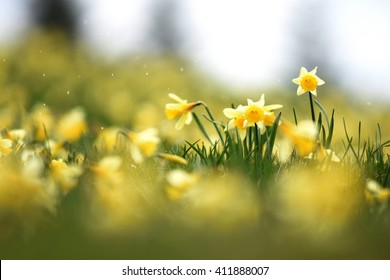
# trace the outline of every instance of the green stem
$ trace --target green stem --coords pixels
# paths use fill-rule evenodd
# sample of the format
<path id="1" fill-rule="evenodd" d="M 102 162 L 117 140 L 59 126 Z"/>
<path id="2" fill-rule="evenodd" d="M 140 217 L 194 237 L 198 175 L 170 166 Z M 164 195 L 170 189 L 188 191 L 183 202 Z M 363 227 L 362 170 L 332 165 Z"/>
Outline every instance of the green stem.
<path id="1" fill-rule="evenodd" d="M 316 121 L 314 109 L 314 106 L 312 94 L 313 93 L 309 92 L 310 105 L 311 109 L 311 113 L 313 122 L 315 123 Z"/>

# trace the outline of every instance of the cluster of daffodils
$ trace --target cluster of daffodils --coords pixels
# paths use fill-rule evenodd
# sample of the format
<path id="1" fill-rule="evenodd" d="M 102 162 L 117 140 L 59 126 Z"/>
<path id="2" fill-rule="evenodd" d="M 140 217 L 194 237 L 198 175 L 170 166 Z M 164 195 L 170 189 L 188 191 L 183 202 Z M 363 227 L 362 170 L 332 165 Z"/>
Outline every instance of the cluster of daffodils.
<path id="1" fill-rule="evenodd" d="M 320 144 L 318 127 L 315 121 L 312 99 L 310 98 L 313 116 L 313 120 L 305 120 L 295 125 L 286 120 L 281 118 L 278 124 L 285 138 L 280 145 L 279 152 L 279 159 L 283 162 L 287 161 L 295 149 L 297 155 L 301 157 L 306 158 L 321 160 L 328 158 L 336 162 L 340 161 L 333 151 L 325 148 Z M 276 119 L 275 110 L 281 109 L 283 105 L 277 104 L 265 105 L 265 96 L 263 93 L 257 102 L 247 98 L 247 105 L 238 105 L 237 108 L 224 108 L 223 113 L 229 120 L 224 131 L 232 131 L 236 130 L 241 140 L 244 140 L 248 132 L 248 128 L 255 127 L 259 130 L 261 134 L 265 134 L 267 127 L 273 126 Z M 168 119 L 171 120 L 178 118 L 175 128 L 179 130 L 183 128 L 185 124 L 189 125 L 193 119 L 192 110 L 199 105 L 207 106 L 202 101 L 194 102 L 189 102 L 172 93 L 168 96 L 178 103 L 170 103 L 165 105 L 165 112 Z M 317 67 L 309 72 L 306 68 L 302 67 L 298 77 L 292 80 L 298 86 L 297 95 L 301 95 L 308 92 L 311 98 L 312 94 L 317 96 L 317 87 L 326 83 L 316 75 Z"/>
<path id="2" fill-rule="evenodd" d="M 40 105 L 33 108 L 31 112 L 27 114 L 20 128 L 14 129 L 4 126 L 0 132 L 0 201 L 0 224 L 2 228 L 7 228 L 0 236 L 5 238 L 20 230 L 33 231 L 36 227 L 54 216 L 64 197 L 78 186 L 82 176 L 87 175 L 91 182 L 84 181 L 83 184 L 91 184 L 87 191 L 92 199 L 91 203 L 94 213 L 104 213 L 111 216 L 111 225 L 103 225 L 108 228 L 121 223 L 120 215 L 124 214 L 117 209 L 128 209 L 123 207 L 113 208 L 114 205 L 128 205 L 129 197 L 134 198 L 135 188 L 128 188 L 129 182 L 122 170 L 124 165 L 133 166 L 143 163 L 147 158 L 158 156 L 166 161 L 186 163 L 183 158 L 167 153 L 157 153 L 160 142 L 157 129 L 151 128 L 138 132 L 116 127 L 103 128 L 98 131 L 95 142 L 83 138 L 90 130 L 86 120 L 86 114 L 81 107 L 74 108 L 59 117 L 55 116 L 47 105 Z M 91 145 L 90 150 L 94 151 L 95 155 L 87 154 L 88 150 L 76 149 L 77 144 L 83 142 Z M 99 205 L 99 211 L 92 205 Z"/>
<path id="3" fill-rule="evenodd" d="M 223 164 L 238 154 L 234 163 L 254 174 L 265 165 L 258 164 L 293 163 L 296 155 L 304 168 L 288 168 L 279 172 L 280 176 L 275 179 L 275 202 L 278 210 L 273 214 L 299 232 L 311 232 L 313 236 L 333 236 L 356 218 L 356 208 L 361 207 L 361 199 L 365 197 L 368 202 L 386 204 L 390 199 L 390 192 L 375 181 L 368 179 L 365 191 L 359 188 L 359 174 L 327 162 L 341 162 L 336 154 L 329 148 L 331 137 L 320 139 L 326 133 L 323 127 L 320 135 L 321 124 L 315 121 L 312 95 L 317 96 L 317 87 L 325 83 L 316 74 L 317 67 L 310 72 L 302 67 L 299 77 L 292 81 L 298 85 L 297 94 L 309 93 L 313 120 L 304 120 L 294 124 L 274 112 L 284 107 L 279 104 L 266 104 L 263 93 L 257 102 L 247 98 L 247 104 L 224 109 L 223 113 L 229 120 L 225 123 L 216 121 L 203 101 L 189 102 L 170 92 L 169 97 L 177 103 L 166 103 L 165 114 L 169 120 L 177 119 L 175 130 L 180 130 L 195 120 L 204 136 L 211 142 L 211 138 L 193 110 L 200 105 L 207 110 L 206 119 L 211 122 L 220 137 L 210 149 L 188 143 L 190 147 L 183 149 L 184 157 L 163 150 L 165 146 L 159 135 L 160 131 L 153 127 L 138 131 L 116 126 L 91 129 L 86 122 L 86 114 L 82 107 L 74 108 L 57 118 L 46 105 L 37 106 L 25 116 L 19 128 L 15 129 L 2 124 L 0 132 L 0 227 L 7 229 L 0 232 L 0 239 L 6 238 L 21 229 L 31 231 L 55 215 L 64 197 L 82 184 L 83 206 L 85 211 L 80 215 L 93 233 L 120 233 L 145 229 L 163 214 L 188 227 L 228 232 L 256 224 L 263 214 L 263 199 L 253 182 L 260 184 L 267 180 L 242 180 L 242 173 L 232 174 L 230 167 L 235 165 Z M 206 163 L 204 167 L 193 152 L 197 153 Z M 175 215 L 164 213 L 166 209 L 177 211 Z M 211 164 L 215 169 L 204 168 L 210 159 Z M 279 141 L 275 141 L 278 131 L 282 132 Z M 314 162 L 322 164 L 305 164 Z"/>
<path id="4" fill-rule="evenodd" d="M 69 144 L 79 139 L 87 130 L 84 113 L 81 108 L 76 108 L 56 119 L 46 106 L 36 106 L 27 117 L 21 128 L 14 129 L 7 127 L 2 127 L 0 143 L 0 159 L 1 171 L 0 190 L 2 202 L 0 208 L 0 225 L 8 230 L 3 231 L 1 238 L 20 230 L 31 231 L 55 214 L 62 197 L 77 186 L 79 178 L 84 170 L 83 164 L 84 156 L 66 148 Z"/>
<path id="5" fill-rule="evenodd" d="M 237 128 L 239 132 L 241 139 L 244 139 L 246 134 L 247 128 L 250 127 L 257 126 L 260 130 L 263 135 L 267 126 L 272 126 L 275 120 L 275 113 L 272 111 L 283 107 L 281 104 L 265 105 L 265 98 L 263 93 L 259 101 L 255 102 L 250 99 L 247 100 L 248 104 L 245 106 L 240 105 L 235 109 L 231 108 L 227 108 L 223 110 L 224 115 L 230 119 L 226 129 L 232 129 Z"/>

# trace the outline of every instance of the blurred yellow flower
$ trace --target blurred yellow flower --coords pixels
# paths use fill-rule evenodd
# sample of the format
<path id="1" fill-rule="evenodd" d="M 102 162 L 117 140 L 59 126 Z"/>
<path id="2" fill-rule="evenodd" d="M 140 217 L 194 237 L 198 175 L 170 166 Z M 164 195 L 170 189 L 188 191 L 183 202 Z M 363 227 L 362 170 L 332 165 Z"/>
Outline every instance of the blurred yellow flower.
<path id="1" fill-rule="evenodd" d="M 317 160 L 323 161 L 322 160 L 328 159 L 334 162 L 340 162 L 340 159 L 333 150 L 329 149 L 325 149 L 321 144 L 318 144 L 315 150 L 315 152 L 309 153 L 309 155 L 305 158 Z"/>
<path id="2" fill-rule="evenodd" d="M 325 84 L 325 82 L 316 75 L 317 67 L 316 67 L 311 71 L 309 73 L 305 67 L 301 67 L 299 77 L 292 80 L 295 84 L 299 85 L 297 91 L 297 95 L 301 95 L 305 93 L 306 92 L 310 92 L 314 95 L 317 96 L 317 86 L 319 86 Z"/>
<path id="3" fill-rule="evenodd" d="M 286 171 L 279 179 L 276 185 L 277 199 L 275 207 L 276 213 L 282 220 L 286 222 L 289 230 L 297 230 L 300 235 L 313 238 L 314 241 L 322 240 L 333 236 L 353 224 L 354 219 L 357 218 L 360 209 L 364 207 L 363 193 L 360 187 L 358 169 L 354 166 L 345 166 L 324 170 L 320 170 L 315 167 L 311 167 L 299 166 Z"/>
<path id="4" fill-rule="evenodd" d="M 118 137 L 121 130 L 119 127 L 107 127 L 109 128 L 105 128 L 100 131 L 96 140 L 93 145 L 100 151 L 113 151 L 116 147 L 118 143 L 119 139 Z"/>
<path id="5" fill-rule="evenodd" d="M 201 101 L 188 103 L 187 100 L 184 100 L 172 93 L 170 93 L 169 96 L 172 99 L 178 102 L 179 103 L 169 103 L 165 105 L 165 113 L 168 119 L 171 120 L 175 119 L 176 117 L 181 116 L 174 127 L 178 130 L 182 129 L 185 124 L 189 125 L 192 121 L 192 116 L 191 111 L 193 108 L 202 104 L 202 102 L 199 102 Z"/>
<path id="6" fill-rule="evenodd" d="M 130 150 L 133 160 L 137 163 L 142 163 L 145 157 L 150 157 L 154 155 L 158 147 L 160 140 L 158 136 L 158 130 L 154 128 L 150 128 L 138 133 L 134 132 L 129 132 L 128 135 L 131 144 L 130 146 Z"/>
<path id="7" fill-rule="evenodd" d="M 390 200 L 390 189 L 386 188 L 384 188 L 376 181 L 372 179 L 368 179 L 366 185 L 365 194 L 366 200 L 370 203 L 376 202 L 380 202 L 382 203 Z"/>
<path id="8" fill-rule="evenodd" d="M 235 231 L 241 233 L 248 229 L 258 226 L 262 212 L 262 205 L 259 193 L 255 191 L 256 188 L 240 174 L 234 174 L 208 173 L 203 176 L 201 181 L 197 183 L 196 187 L 191 188 L 187 190 L 185 203 L 182 204 L 183 208 L 181 212 L 184 223 L 191 227 L 202 231 L 224 233 L 228 234 Z"/>
<path id="9" fill-rule="evenodd" d="M 91 228 L 93 236 L 103 235 L 105 238 L 107 234 L 122 234 L 129 231 L 137 231 L 148 225 L 148 221 L 153 203 L 154 192 L 150 192 L 150 177 L 143 174 L 149 174 L 149 170 L 139 174 L 140 178 L 137 178 L 137 174 L 133 173 L 134 168 L 129 165 L 123 164 L 123 159 L 119 156 L 106 156 L 97 163 L 92 169 L 94 175 L 92 188 L 89 189 L 87 194 L 90 210 L 90 215 L 86 216 L 87 219 L 85 224 Z"/>
<path id="10" fill-rule="evenodd" d="M 0 163 L 0 237 L 6 237 L 13 234 L 16 230 L 25 230 L 28 232 L 34 229 L 39 225 L 45 222 L 49 216 L 55 212 L 56 199 L 55 192 L 52 192 L 49 186 L 43 176 L 44 167 L 43 160 L 38 156 L 31 156 L 27 161 L 21 164 L 13 160 L 9 161 L 2 159 Z"/>
<path id="11" fill-rule="evenodd" d="M 14 142 L 23 141 L 26 135 L 26 130 L 22 129 L 13 129 L 11 130 L 7 130 L 5 134 L 6 137 L 5 138 L 12 140 Z"/>
<path id="12" fill-rule="evenodd" d="M 196 185 L 200 178 L 199 174 L 195 173 L 189 173 L 183 170 L 179 169 L 176 169 L 171 171 L 166 175 L 166 179 L 169 185 L 166 189 L 167 194 L 170 199 L 174 201 L 181 199 L 184 194 L 191 188 Z"/>
<path id="13" fill-rule="evenodd" d="M 47 106 L 41 105 L 36 105 L 31 113 L 31 120 L 33 129 L 33 133 L 36 140 L 43 141 L 47 139 L 51 134 L 54 124 L 54 119 L 51 111 Z"/>
<path id="14" fill-rule="evenodd" d="M 0 139 L 0 157 L 3 156 L 9 155 L 12 151 L 13 147 L 13 142 L 9 139 Z"/>
<path id="15" fill-rule="evenodd" d="M 223 114 L 228 118 L 230 119 L 226 128 L 228 130 L 232 129 L 237 128 L 239 134 L 241 139 L 244 139 L 246 135 L 246 130 L 247 128 L 245 124 L 244 114 L 242 113 L 244 109 L 242 105 L 239 105 L 236 109 L 230 108 L 226 108 L 223 110 Z"/>
<path id="16" fill-rule="evenodd" d="M 65 194 L 76 186 L 78 181 L 79 176 L 81 175 L 83 171 L 81 166 L 77 165 L 68 165 L 61 159 L 57 160 L 52 160 L 51 162 L 50 169 L 52 177 L 55 182 L 59 184 Z"/>
<path id="17" fill-rule="evenodd" d="M 62 117 L 59 121 L 57 125 L 57 132 L 60 137 L 65 140 L 72 141 L 77 141 L 81 136 L 87 132 L 87 125 L 85 119 L 85 113 L 82 108 L 78 107 L 73 109 Z"/>
<path id="18" fill-rule="evenodd" d="M 123 162 L 122 158 L 118 156 L 107 156 L 102 159 L 96 165 L 91 168 L 95 174 L 97 179 L 98 184 L 106 185 L 110 185 L 114 186 L 122 182 L 124 175 L 121 169 Z"/>
<path id="19" fill-rule="evenodd" d="M 282 120 L 280 125 L 282 133 L 286 136 L 288 141 L 283 142 L 279 155 L 281 160 L 284 161 L 289 157 L 292 152 L 293 148 L 295 147 L 300 157 L 304 157 L 308 155 L 316 149 L 317 143 L 318 132 L 316 124 L 310 120 L 300 121 L 297 126 L 294 125 L 286 120 Z"/>

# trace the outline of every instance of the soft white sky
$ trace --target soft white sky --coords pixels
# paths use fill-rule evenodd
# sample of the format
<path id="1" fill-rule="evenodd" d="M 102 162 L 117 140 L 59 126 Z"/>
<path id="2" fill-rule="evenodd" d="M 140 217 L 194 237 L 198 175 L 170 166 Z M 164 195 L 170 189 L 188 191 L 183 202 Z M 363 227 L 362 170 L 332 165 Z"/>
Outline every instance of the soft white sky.
<path id="1" fill-rule="evenodd" d="M 313 0 L 278 0 L 268 1 L 246 0 L 181 0 L 183 27 L 189 37 L 187 51 L 190 55 L 190 60 L 215 77 L 234 86 L 254 86 L 260 89 L 270 85 L 284 82 L 295 77 L 284 76 L 285 70 L 296 67 L 298 73 L 300 65 L 290 65 L 297 62 L 292 59 L 293 52 L 289 49 L 294 33 L 290 23 L 303 18 L 307 24 L 315 23 L 325 11 L 330 20 L 326 27 L 329 52 L 335 65 L 335 75 L 341 84 L 357 92 L 368 93 L 364 98 L 368 101 L 374 96 L 379 96 L 390 100 L 390 11 L 390 1 L 384 0 L 327 0 L 316 0 L 323 11 L 312 10 L 316 5 L 309 5 Z M 154 0 L 76 0 L 83 8 L 83 28 L 88 42 L 103 52 L 121 54 L 129 50 L 136 51 L 145 49 L 145 29 L 150 18 L 149 4 Z M 28 13 L 22 6 L 29 0 L 0 0 L 0 43 L 5 43 L 18 37 L 28 24 Z M 306 48 L 311 48 L 310 42 L 305 42 Z M 318 65 L 320 74 L 322 65 Z M 155 0 L 161 3 L 165 0 Z"/>

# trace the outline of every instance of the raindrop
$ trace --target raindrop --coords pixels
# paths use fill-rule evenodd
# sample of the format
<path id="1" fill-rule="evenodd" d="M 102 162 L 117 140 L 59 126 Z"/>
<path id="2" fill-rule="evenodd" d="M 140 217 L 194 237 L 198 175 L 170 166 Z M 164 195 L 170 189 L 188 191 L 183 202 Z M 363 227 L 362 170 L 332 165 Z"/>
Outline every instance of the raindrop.
<path id="1" fill-rule="evenodd" d="M 114 77 L 114 73 L 111 73 L 111 76 Z"/>
<path id="2" fill-rule="evenodd" d="M 69 89 L 66 93 L 68 96 L 70 93 Z"/>
<path id="3" fill-rule="evenodd" d="M 46 74 L 44 72 L 42 76 L 45 77 L 46 77 Z"/>
<path id="4" fill-rule="evenodd" d="M 148 76 L 148 72 L 146 72 L 145 75 Z"/>

